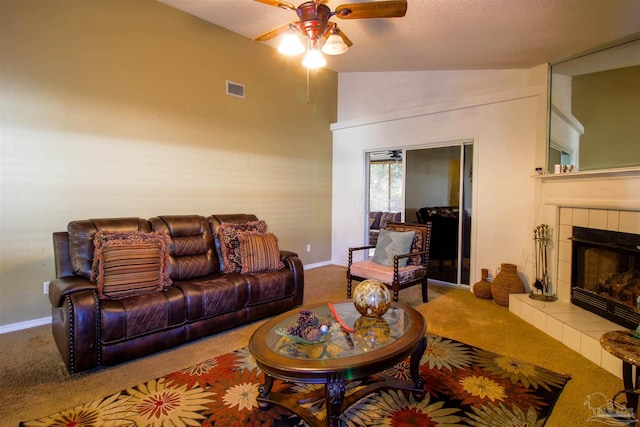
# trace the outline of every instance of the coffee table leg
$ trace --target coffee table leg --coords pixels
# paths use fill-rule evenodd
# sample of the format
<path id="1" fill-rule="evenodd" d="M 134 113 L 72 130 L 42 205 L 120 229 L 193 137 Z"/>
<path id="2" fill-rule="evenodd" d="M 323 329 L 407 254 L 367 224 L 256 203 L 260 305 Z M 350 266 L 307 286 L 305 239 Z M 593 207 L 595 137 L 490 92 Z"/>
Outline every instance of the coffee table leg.
<path id="1" fill-rule="evenodd" d="M 259 393 L 259 398 L 264 399 L 268 399 L 275 379 L 266 373 L 264 374 L 265 380 L 264 384 L 260 385 L 258 389 Z M 263 400 L 259 400 L 258 403 L 259 408 L 264 411 L 270 407 L 270 403 Z"/>
<path id="2" fill-rule="evenodd" d="M 329 378 L 326 385 L 326 399 L 327 421 L 327 425 L 330 427 L 339 427 L 339 417 L 345 393 L 345 386 L 343 378 L 339 375 L 336 375 Z"/>
<path id="3" fill-rule="evenodd" d="M 413 380 L 417 389 L 424 390 L 425 381 L 423 377 L 420 376 L 419 372 L 420 362 L 423 355 L 425 351 L 427 346 L 427 342 L 426 337 L 423 337 L 414 351 L 411 355 L 410 362 L 410 373 Z M 420 400 L 425 396 L 425 393 L 418 393 L 414 395 Z"/>

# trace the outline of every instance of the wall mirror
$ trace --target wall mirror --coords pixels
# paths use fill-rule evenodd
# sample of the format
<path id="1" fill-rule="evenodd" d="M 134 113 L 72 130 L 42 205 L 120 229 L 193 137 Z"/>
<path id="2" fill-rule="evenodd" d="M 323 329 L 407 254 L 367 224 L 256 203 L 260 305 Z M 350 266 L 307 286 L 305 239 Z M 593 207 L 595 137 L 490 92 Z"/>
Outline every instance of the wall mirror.
<path id="1" fill-rule="evenodd" d="M 640 167 L 640 32 L 601 47 L 554 62 L 550 64 L 550 97 L 547 172 L 552 173 L 557 169 L 556 165 L 566 165 L 580 171 Z"/>

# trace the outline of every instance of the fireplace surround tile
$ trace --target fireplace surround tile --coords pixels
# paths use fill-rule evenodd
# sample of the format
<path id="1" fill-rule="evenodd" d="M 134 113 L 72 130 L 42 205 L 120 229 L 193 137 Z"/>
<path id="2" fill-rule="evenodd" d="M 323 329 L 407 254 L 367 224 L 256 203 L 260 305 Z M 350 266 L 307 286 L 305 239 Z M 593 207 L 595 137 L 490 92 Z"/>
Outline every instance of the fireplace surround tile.
<path id="1" fill-rule="evenodd" d="M 562 207 L 560 208 L 559 217 L 559 224 L 562 225 L 571 225 L 572 223 L 572 217 L 573 209 L 571 208 Z"/>
<path id="2" fill-rule="evenodd" d="M 603 350 L 601 354 L 602 359 L 600 366 L 622 379 L 622 365 L 621 360 L 617 357 Z"/>
<path id="3" fill-rule="evenodd" d="M 572 252 L 571 242 L 567 240 L 560 240 L 558 246 L 558 256 L 560 261 L 562 261 L 571 262 L 571 258 Z"/>
<path id="4" fill-rule="evenodd" d="M 563 323 L 562 332 L 562 343 L 564 344 L 576 352 L 580 353 L 581 339 L 581 332 L 578 330 L 572 327 L 567 323 Z"/>
<path id="5" fill-rule="evenodd" d="M 573 208 L 572 221 L 572 225 L 585 227 L 589 227 L 589 209 L 577 208 Z"/>
<path id="6" fill-rule="evenodd" d="M 580 353 L 585 357 L 600 366 L 602 362 L 602 348 L 599 341 L 599 338 L 595 338 L 590 336 L 586 334 L 581 334 L 581 340 Z"/>
<path id="7" fill-rule="evenodd" d="M 617 230 L 622 232 L 640 234 L 640 212 L 632 211 L 620 211 L 619 216 L 619 229 Z"/>
<path id="8" fill-rule="evenodd" d="M 607 211 L 599 209 L 589 209 L 589 220 L 588 225 L 590 228 L 603 229 L 607 229 Z"/>
<path id="9" fill-rule="evenodd" d="M 620 212 L 616 210 L 608 210 L 607 213 L 607 225 L 606 229 L 610 231 L 618 231 L 619 229 L 619 222 Z"/>

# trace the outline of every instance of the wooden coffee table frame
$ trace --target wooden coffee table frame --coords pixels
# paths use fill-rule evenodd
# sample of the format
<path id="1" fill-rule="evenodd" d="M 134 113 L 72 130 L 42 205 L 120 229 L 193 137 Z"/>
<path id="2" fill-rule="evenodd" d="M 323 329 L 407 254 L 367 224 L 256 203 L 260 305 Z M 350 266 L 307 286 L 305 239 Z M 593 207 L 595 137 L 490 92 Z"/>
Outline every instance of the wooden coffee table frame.
<path id="1" fill-rule="evenodd" d="M 390 388 L 411 391 L 419 401 L 425 397 L 424 385 L 425 381 L 419 374 L 420 361 L 426 349 L 426 323 L 422 315 L 410 307 L 392 302 L 392 307 L 401 309 L 408 315 L 411 323 L 409 328 L 403 336 L 383 347 L 353 356 L 317 360 L 290 358 L 274 352 L 267 344 L 267 337 L 275 327 L 288 318 L 292 318 L 304 309 L 313 309 L 327 304 L 321 303 L 298 308 L 273 318 L 258 328 L 250 338 L 249 349 L 265 376 L 265 382 L 259 388 L 258 402 L 261 409 L 266 410 L 272 403 L 291 410 L 312 426 L 323 426 L 323 422 L 314 416 L 312 412 L 300 405 L 324 398 L 327 412 L 326 426 L 339 426 L 339 416 L 350 406 L 367 395 L 384 388 Z M 275 379 L 291 382 L 297 382 L 313 384 L 324 384 L 324 389 L 317 392 L 294 394 L 271 392 Z M 381 372 L 408 358 L 410 356 L 410 367 L 411 381 L 400 380 Z M 351 394 L 345 399 L 346 382 L 359 379 L 363 388 Z M 339 304 L 350 301 L 340 301 L 333 304 Z"/>

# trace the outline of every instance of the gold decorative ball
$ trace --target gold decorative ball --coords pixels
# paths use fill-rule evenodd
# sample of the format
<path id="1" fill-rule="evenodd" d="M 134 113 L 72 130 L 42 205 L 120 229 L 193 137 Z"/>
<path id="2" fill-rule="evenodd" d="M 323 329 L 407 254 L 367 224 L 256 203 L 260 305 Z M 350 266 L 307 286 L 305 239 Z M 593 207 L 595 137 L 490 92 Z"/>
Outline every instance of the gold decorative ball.
<path id="1" fill-rule="evenodd" d="M 387 312 L 391 305 L 391 295 L 386 285 L 378 280 L 370 279 L 361 282 L 356 286 L 352 294 L 354 304 L 359 313 L 368 317 L 381 317 Z"/>

